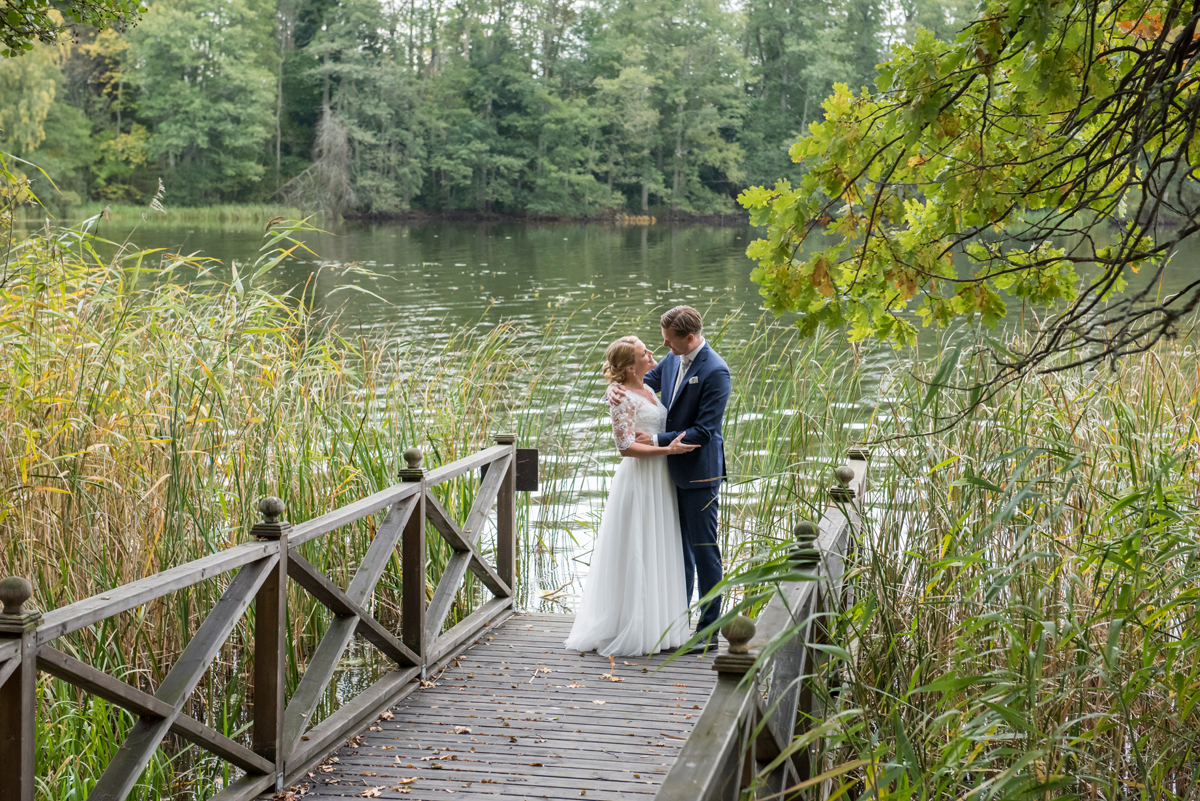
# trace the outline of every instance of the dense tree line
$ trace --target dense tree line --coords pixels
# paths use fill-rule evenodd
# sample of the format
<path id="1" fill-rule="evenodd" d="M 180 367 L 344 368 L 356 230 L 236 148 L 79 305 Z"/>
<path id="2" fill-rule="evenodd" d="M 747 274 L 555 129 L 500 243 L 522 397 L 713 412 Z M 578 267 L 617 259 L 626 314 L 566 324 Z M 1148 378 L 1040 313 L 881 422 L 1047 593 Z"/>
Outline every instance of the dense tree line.
<path id="1" fill-rule="evenodd" d="M 137 24 L 119 31 L 74 27 L 70 37 L 0 62 L 0 148 L 39 165 L 57 182 L 57 192 L 40 179 L 45 199 L 63 206 L 81 201 L 143 202 L 164 186 L 169 204 L 279 201 L 364 213 L 464 211 L 584 216 L 610 212 L 709 213 L 733 210 L 737 193 L 748 184 L 770 183 L 796 169 L 786 152 L 798 133 L 821 115 L 821 102 L 839 82 L 855 90 L 873 83 L 876 65 L 919 24 L 949 39 L 969 13 L 964 0 L 749 0 L 739 4 L 704 0 L 157 0 Z"/>

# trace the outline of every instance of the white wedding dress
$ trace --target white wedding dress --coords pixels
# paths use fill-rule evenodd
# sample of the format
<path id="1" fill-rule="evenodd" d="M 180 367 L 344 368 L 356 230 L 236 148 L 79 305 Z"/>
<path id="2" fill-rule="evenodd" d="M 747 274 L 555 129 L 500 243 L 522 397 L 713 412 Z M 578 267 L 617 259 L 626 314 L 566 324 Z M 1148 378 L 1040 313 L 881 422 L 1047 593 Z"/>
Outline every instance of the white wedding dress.
<path id="1" fill-rule="evenodd" d="M 564 646 L 579 652 L 597 650 L 601 656 L 650 654 L 679 647 L 689 639 L 688 611 L 684 585 L 684 565 L 675 487 L 669 475 L 665 456 L 640 458 L 624 457 L 614 473 L 576 619 Z M 657 400 L 652 401 L 628 391 L 621 403 L 612 410 L 613 434 L 619 451 L 635 441 L 635 432 L 663 433 L 667 411 Z"/>

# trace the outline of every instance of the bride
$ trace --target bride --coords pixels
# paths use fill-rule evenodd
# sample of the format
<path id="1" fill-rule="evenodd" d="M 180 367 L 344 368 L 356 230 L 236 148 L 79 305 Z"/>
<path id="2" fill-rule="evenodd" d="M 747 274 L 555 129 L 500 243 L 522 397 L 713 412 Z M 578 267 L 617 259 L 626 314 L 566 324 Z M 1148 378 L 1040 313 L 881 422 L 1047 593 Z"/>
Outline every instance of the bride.
<path id="1" fill-rule="evenodd" d="M 613 476 L 579 610 L 564 646 L 579 651 L 597 650 L 601 656 L 650 654 L 679 647 L 688 640 L 688 615 L 682 545 L 675 487 L 668 473 L 665 456 L 691 451 L 701 446 L 682 443 L 683 434 L 664 447 L 636 443 L 635 432 L 663 433 L 667 412 L 650 389 L 643 384 L 643 378 L 656 364 L 648 348 L 636 336 L 626 336 L 612 343 L 606 350 L 604 374 L 610 383 L 621 383 L 626 393 L 620 404 L 611 409 L 614 439 L 623 458 Z"/>

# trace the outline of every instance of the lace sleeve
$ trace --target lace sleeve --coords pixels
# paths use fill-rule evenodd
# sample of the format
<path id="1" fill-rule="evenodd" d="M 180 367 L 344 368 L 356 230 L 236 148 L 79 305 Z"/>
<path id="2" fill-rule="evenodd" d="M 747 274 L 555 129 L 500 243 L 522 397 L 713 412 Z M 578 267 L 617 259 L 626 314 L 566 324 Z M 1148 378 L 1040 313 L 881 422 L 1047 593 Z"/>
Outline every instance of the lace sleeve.
<path id="1" fill-rule="evenodd" d="M 636 439 L 635 421 L 634 423 L 636 405 L 631 394 L 627 394 L 619 405 L 610 408 L 613 424 L 613 435 L 618 450 L 623 450 L 631 446 Z"/>

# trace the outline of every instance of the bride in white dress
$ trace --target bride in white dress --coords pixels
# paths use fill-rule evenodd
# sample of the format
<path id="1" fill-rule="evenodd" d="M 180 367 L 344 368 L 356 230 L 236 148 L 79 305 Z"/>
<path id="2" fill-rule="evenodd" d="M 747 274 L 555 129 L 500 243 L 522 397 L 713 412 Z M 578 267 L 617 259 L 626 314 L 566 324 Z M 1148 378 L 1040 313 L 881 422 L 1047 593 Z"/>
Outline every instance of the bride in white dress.
<path id="1" fill-rule="evenodd" d="M 675 487 L 668 473 L 666 455 L 689 452 L 700 446 L 682 444 L 682 434 L 666 447 L 636 443 L 635 432 L 663 433 L 667 411 L 641 379 L 656 365 L 651 352 L 637 337 L 627 336 L 609 345 L 603 372 L 610 383 L 621 383 L 625 390 L 623 401 L 612 410 L 614 440 L 623 458 L 613 475 L 579 609 L 565 647 L 579 652 L 595 650 L 602 656 L 650 654 L 679 647 L 689 639 L 688 612 L 684 580 L 683 554 Z"/>

